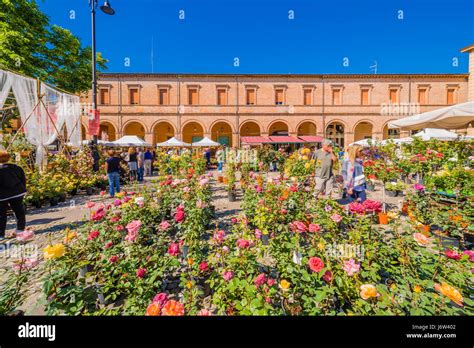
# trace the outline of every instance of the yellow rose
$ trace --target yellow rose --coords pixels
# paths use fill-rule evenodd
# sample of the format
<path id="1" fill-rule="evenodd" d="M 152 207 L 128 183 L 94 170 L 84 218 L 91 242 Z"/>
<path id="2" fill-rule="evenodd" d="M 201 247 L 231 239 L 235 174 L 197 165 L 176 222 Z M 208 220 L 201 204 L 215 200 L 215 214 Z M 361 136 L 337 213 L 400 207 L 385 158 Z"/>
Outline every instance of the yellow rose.
<path id="1" fill-rule="evenodd" d="M 324 250 L 325 246 L 325 244 L 321 242 L 320 241 L 317 245 L 318 249 L 320 250 Z"/>
<path id="2" fill-rule="evenodd" d="M 311 166 L 311 164 L 309 163 L 305 163 L 305 169 L 309 169 Z"/>
<path id="3" fill-rule="evenodd" d="M 413 291 L 416 293 L 420 293 L 422 291 L 422 287 L 420 285 L 416 285 L 413 287 Z"/>
<path id="4" fill-rule="evenodd" d="M 375 286 L 371 284 L 365 284 L 360 286 L 360 295 L 362 299 L 367 300 L 371 298 L 375 298 L 379 296 L 380 296 Z"/>
<path id="5" fill-rule="evenodd" d="M 442 282 L 440 286 L 440 284 L 435 284 L 434 286 L 435 290 L 439 292 L 448 298 L 455 303 L 460 306 L 463 306 L 463 298 L 460 292 L 455 288 L 446 283 Z"/>
<path id="6" fill-rule="evenodd" d="M 64 243 L 67 244 L 71 241 L 77 237 L 77 233 L 74 231 L 67 231 L 65 236 L 64 239 Z"/>
<path id="7" fill-rule="evenodd" d="M 47 246 L 44 250 L 44 258 L 47 259 L 53 259 L 58 258 L 64 255 L 66 250 L 65 249 L 64 245 L 61 243 L 57 243 L 59 244 L 51 245 Z"/>
<path id="8" fill-rule="evenodd" d="M 282 291 L 287 291 L 289 288 L 291 284 L 287 280 L 283 279 L 283 281 L 282 279 L 279 285 L 280 289 L 284 290 Z"/>

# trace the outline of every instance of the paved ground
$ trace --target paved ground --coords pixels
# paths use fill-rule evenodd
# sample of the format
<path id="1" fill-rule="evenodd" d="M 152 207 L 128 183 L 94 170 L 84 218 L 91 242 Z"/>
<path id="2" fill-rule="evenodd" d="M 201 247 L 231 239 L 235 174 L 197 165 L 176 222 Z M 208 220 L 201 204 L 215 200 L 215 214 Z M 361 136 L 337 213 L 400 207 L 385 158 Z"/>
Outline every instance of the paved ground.
<path id="1" fill-rule="evenodd" d="M 37 252 L 40 259 L 42 259 L 42 251 L 48 244 L 61 241 L 64 237 L 63 230 L 67 227 L 74 228 L 78 226 L 89 216 L 90 210 L 84 205 L 90 201 L 97 202 L 110 201 L 110 199 L 96 195 L 92 196 L 76 196 L 57 206 L 29 210 L 27 216 L 27 226 L 32 228 L 35 232 L 35 239 L 23 246 Z M 214 181 L 212 183 L 213 201 L 216 211 L 216 223 L 220 229 L 226 229 L 230 224 L 230 219 L 241 212 L 240 203 L 242 196 L 242 191 L 238 190 L 237 201 L 229 202 L 224 185 Z M 42 295 L 42 280 L 45 276 L 42 266 L 33 271 L 28 286 L 28 297 L 20 309 L 24 310 L 26 315 L 43 315 L 45 300 Z M 11 271 L 12 262 L 17 259 L 15 253 L 19 245 L 13 238 L 0 245 L 0 284 L 2 284 Z M 394 209 L 402 198 L 386 197 L 386 202 Z M 369 198 L 376 200 L 381 200 L 382 196 L 380 186 L 377 191 L 368 193 Z M 8 223 L 8 230 L 13 231 L 15 227 L 15 222 L 12 216 Z M 131 190 L 138 190 L 137 186 L 125 188 Z M 149 178 L 144 184 L 149 184 Z M 271 173 L 271 177 L 277 173 Z"/>

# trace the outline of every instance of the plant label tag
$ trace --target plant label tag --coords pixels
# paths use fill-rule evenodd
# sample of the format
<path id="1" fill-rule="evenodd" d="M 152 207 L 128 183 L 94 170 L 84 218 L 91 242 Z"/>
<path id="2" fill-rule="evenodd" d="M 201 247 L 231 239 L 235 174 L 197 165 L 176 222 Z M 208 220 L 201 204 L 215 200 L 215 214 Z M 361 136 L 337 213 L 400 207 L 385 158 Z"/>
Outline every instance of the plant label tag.
<path id="1" fill-rule="evenodd" d="M 294 251 L 293 256 L 293 262 L 298 265 L 301 265 L 302 258 L 302 254 L 300 252 Z"/>

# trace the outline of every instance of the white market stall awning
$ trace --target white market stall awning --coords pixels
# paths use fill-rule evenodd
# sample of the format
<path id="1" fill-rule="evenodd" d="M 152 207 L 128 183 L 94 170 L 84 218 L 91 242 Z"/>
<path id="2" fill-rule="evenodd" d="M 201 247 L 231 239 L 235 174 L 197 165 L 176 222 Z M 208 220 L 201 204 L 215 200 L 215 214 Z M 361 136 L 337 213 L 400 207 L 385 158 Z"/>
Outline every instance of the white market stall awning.
<path id="1" fill-rule="evenodd" d="M 359 145 L 363 147 L 367 147 L 376 146 L 380 143 L 375 140 L 371 139 L 364 139 L 357 141 L 350 144 L 348 146 Z"/>
<path id="2" fill-rule="evenodd" d="M 459 134 L 443 129 L 427 128 L 415 134 L 414 137 L 420 137 L 425 141 L 433 139 L 449 141 L 450 140 L 455 140 L 459 138 L 460 136 Z"/>
<path id="3" fill-rule="evenodd" d="M 156 144 L 157 147 L 187 147 L 191 146 L 191 144 L 183 142 L 179 140 L 174 137 L 171 138 L 167 140 L 167 141 Z"/>
<path id="4" fill-rule="evenodd" d="M 203 139 L 197 142 L 193 143 L 192 144 L 193 147 L 210 147 L 221 146 L 221 144 L 212 140 L 207 137 L 204 137 Z"/>
<path id="5" fill-rule="evenodd" d="M 474 123 L 474 101 L 472 101 L 449 106 L 397 120 L 389 123 L 389 128 L 400 128 L 404 130 L 414 130 L 426 128 L 458 129 L 467 128 L 470 123 Z"/>
<path id="6" fill-rule="evenodd" d="M 413 142 L 413 138 L 411 137 L 405 137 L 403 138 L 398 138 L 388 139 L 381 141 L 381 145 L 385 145 L 389 143 L 393 143 L 397 145 L 410 143 Z"/>
<path id="7" fill-rule="evenodd" d="M 137 146 L 150 147 L 152 146 L 144 141 L 144 140 L 137 136 L 131 135 L 126 135 L 119 139 L 112 142 L 113 146 Z"/>

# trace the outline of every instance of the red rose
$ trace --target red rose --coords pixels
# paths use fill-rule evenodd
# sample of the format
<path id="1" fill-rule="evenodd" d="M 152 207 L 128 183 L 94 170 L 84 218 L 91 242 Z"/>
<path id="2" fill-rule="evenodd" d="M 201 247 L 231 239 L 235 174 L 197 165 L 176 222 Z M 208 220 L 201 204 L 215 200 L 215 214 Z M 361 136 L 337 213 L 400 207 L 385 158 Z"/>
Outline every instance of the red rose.
<path id="1" fill-rule="evenodd" d="M 453 250 L 449 249 L 448 248 L 445 252 L 445 256 L 451 259 L 458 260 L 460 259 L 462 255 Z"/>
<path id="2" fill-rule="evenodd" d="M 324 274 L 322 278 L 325 282 L 329 283 L 332 279 L 332 275 L 331 271 L 327 270 Z"/>
<path id="3" fill-rule="evenodd" d="M 89 240 L 93 240 L 99 236 L 99 231 L 91 231 L 87 238 Z"/>
<path id="4" fill-rule="evenodd" d="M 205 262 L 200 263 L 199 267 L 200 271 L 204 272 L 204 271 L 208 270 L 208 263 L 204 261 Z"/>
<path id="5" fill-rule="evenodd" d="M 144 278 L 146 273 L 146 269 L 144 268 L 139 268 L 136 272 L 137 277 L 142 278 Z"/>
<path id="6" fill-rule="evenodd" d="M 319 272 L 324 268 L 324 264 L 322 260 L 320 258 L 316 257 L 311 257 L 308 262 L 308 264 L 310 268 L 313 272 Z"/>
<path id="7" fill-rule="evenodd" d="M 180 222 L 184 221 L 185 216 L 185 212 L 182 210 L 178 210 L 175 215 L 175 221 L 178 223 L 182 223 Z"/>
<path id="8" fill-rule="evenodd" d="M 177 256 L 180 252 L 180 248 L 179 244 L 175 243 L 171 243 L 171 244 L 168 250 L 168 253 L 173 256 Z"/>
<path id="9" fill-rule="evenodd" d="M 111 263 L 116 263 L 118 261 L 118 257 L 119 256 L 115 255 L 111 257 L 110 256 L 109 261 Z"/>

